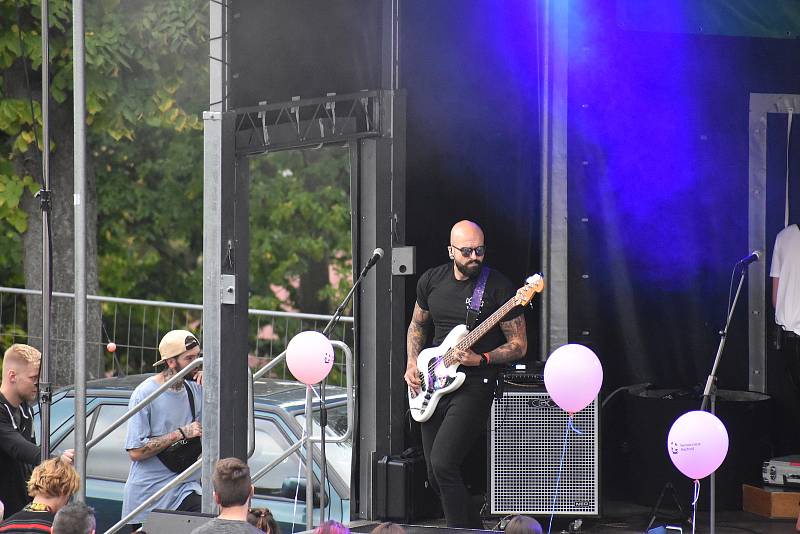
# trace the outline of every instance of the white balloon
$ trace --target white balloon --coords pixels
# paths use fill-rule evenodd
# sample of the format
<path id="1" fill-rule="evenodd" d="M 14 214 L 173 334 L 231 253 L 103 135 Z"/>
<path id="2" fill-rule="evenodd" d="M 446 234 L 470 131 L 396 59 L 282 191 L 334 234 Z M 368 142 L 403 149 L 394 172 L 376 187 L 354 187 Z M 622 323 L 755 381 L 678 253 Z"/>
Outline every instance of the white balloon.
<path id="1" fill-rule="evenodd" d="M 296 335 L 288 344 L 286 359 L 289 370 L 296 379 L 306 384 L 315 384 L 320 382 L 329 374 L 334 362 L 334 350 L 330 341 L 324 334 L 314 331 L 305 331 Z"/>

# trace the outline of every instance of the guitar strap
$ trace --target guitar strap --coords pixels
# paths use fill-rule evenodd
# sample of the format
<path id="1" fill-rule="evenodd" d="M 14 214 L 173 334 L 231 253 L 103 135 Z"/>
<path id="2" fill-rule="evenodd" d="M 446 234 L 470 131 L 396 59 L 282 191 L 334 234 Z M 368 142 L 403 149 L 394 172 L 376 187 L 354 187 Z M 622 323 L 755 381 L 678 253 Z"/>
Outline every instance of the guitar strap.
<path id="1" fill-rule="evenodd" d="M 474 288 L 470 303 L 467 308 L 465 324 L 470 331 L 474 328 L 479 314 L 484 292 L 490 271 L 490 268 L 484 266 L 481 270 Z"/>

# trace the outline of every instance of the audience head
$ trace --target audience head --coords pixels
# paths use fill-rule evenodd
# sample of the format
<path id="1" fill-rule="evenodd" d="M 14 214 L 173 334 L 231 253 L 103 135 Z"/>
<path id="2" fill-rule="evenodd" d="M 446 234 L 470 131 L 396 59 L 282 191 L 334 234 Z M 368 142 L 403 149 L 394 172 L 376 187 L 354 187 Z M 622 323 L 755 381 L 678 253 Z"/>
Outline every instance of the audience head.
<path id="1" fill-rule="evenodd" d="M 35 467 L 28 482 L 27 487 L 29 495 L 40 502 L 45 500 L 50 501 L 49 504 L 54 512 L 64 506 L 69 499 L 79 488 L 80 477 L 73 467 L 59 457 L 46 460 Z"/>
<path id="2" fill-rule="evenodd" d="M 73 502 L 63 507 L 56 513 L 52 528 L 53 534 L 94 534 L 96 526 L 94 509 L 81 502 Z"/>
<path id="3" fill-rule="evenodd" d="M 280 529 L 271 512 L 268 508 L 254 508 L 249 510 L 247 518 L 248 523 L 268 534 L 280 534 Z"/>
<path id="4" fill-rule="evenodd" d="M 5 351 L 3 361 L 2 383 L 3 391 L 11 402 L 16 405 L 20 401 L 27 401 L 31 402 L 36 400 L 38 393 L 39 371 L 41 359 L 41 353 L 33 347 L 25 344 L 14 344 Z"/>
<path id="5" fill-rule="evenodd" d="M 247 505 L 253 492 L 253 486 L 251 481 L 250 472 L 248 465 L 237 458 L 232 457 L 219 460 L 217 464 L 212 478 L 215 500 L 221 507 L 226 508 Z"/>
<path id="6" fill-rule="evenodd" d="M 350 534 L 349 528 L 337 521 L 333 520 L 328 520 L 319 525 L 315 530 L 313 534 Z"/>
<path id="7" fill-rule="evenodd" d="M 507 534 L 542 534 L 543 530 L 539 522 L 534 518 L 528 516 L 516 515 L 507 524 L 504 531 Z"/>
<path id="8" fill-rule="evenodd" d="M 371 534 L 405 534 L 405 529 L 401 526 L 395 523 L 391 522 L 383 522 L 375 527 L 371 532 Z"/>

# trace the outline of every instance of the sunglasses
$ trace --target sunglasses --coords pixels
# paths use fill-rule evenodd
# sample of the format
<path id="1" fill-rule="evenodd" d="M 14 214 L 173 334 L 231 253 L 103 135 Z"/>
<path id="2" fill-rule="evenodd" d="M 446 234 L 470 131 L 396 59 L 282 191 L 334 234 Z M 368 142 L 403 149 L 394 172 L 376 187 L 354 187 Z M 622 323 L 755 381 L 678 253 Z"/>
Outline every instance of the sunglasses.
<path id="1" fill-rule="evenodd" d="M 459 250 L 463 257 L 467 258 L 471 257 L 473 251 L 477 257 L 483 257 L 487 248 L 483 245 L 476 247 L 462 247 L 460 248 L 453 245 L 449 245 L 453 248 Z"/>

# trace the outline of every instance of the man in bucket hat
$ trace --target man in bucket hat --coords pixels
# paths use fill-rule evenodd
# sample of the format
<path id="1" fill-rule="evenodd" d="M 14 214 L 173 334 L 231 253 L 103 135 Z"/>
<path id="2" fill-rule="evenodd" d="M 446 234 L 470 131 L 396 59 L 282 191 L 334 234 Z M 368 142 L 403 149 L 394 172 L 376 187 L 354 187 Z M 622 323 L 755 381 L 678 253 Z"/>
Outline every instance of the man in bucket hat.
<path id="1" fill-rule="evenodd" d="M 162 462 L 158 455 L 176 442 L 202 435 L 201 417 L 202 413 L 202 371 L 193 371 L 128 420 L 126 448 L 132 461 L 130 473 L 125 485 L 122 516 L 126 516 L 171 480 L 177 475 Z M 159 345 L 160 358 L 153 367 L 164 367 L 161 372 L 143 381 L 133 392 L 129 404 L 129 409 L 137 405 L 172 377 L 201 356 L 200 344 L 194 334 L 186 330 L 173 330 L 164 335 Z M 194 474 L 128 521 L 132 532 L 139 528 L 150 511 L 156 508 L 197 512 L 201 512 L 200 485 L 201 471 L 197 470 Z"/>

